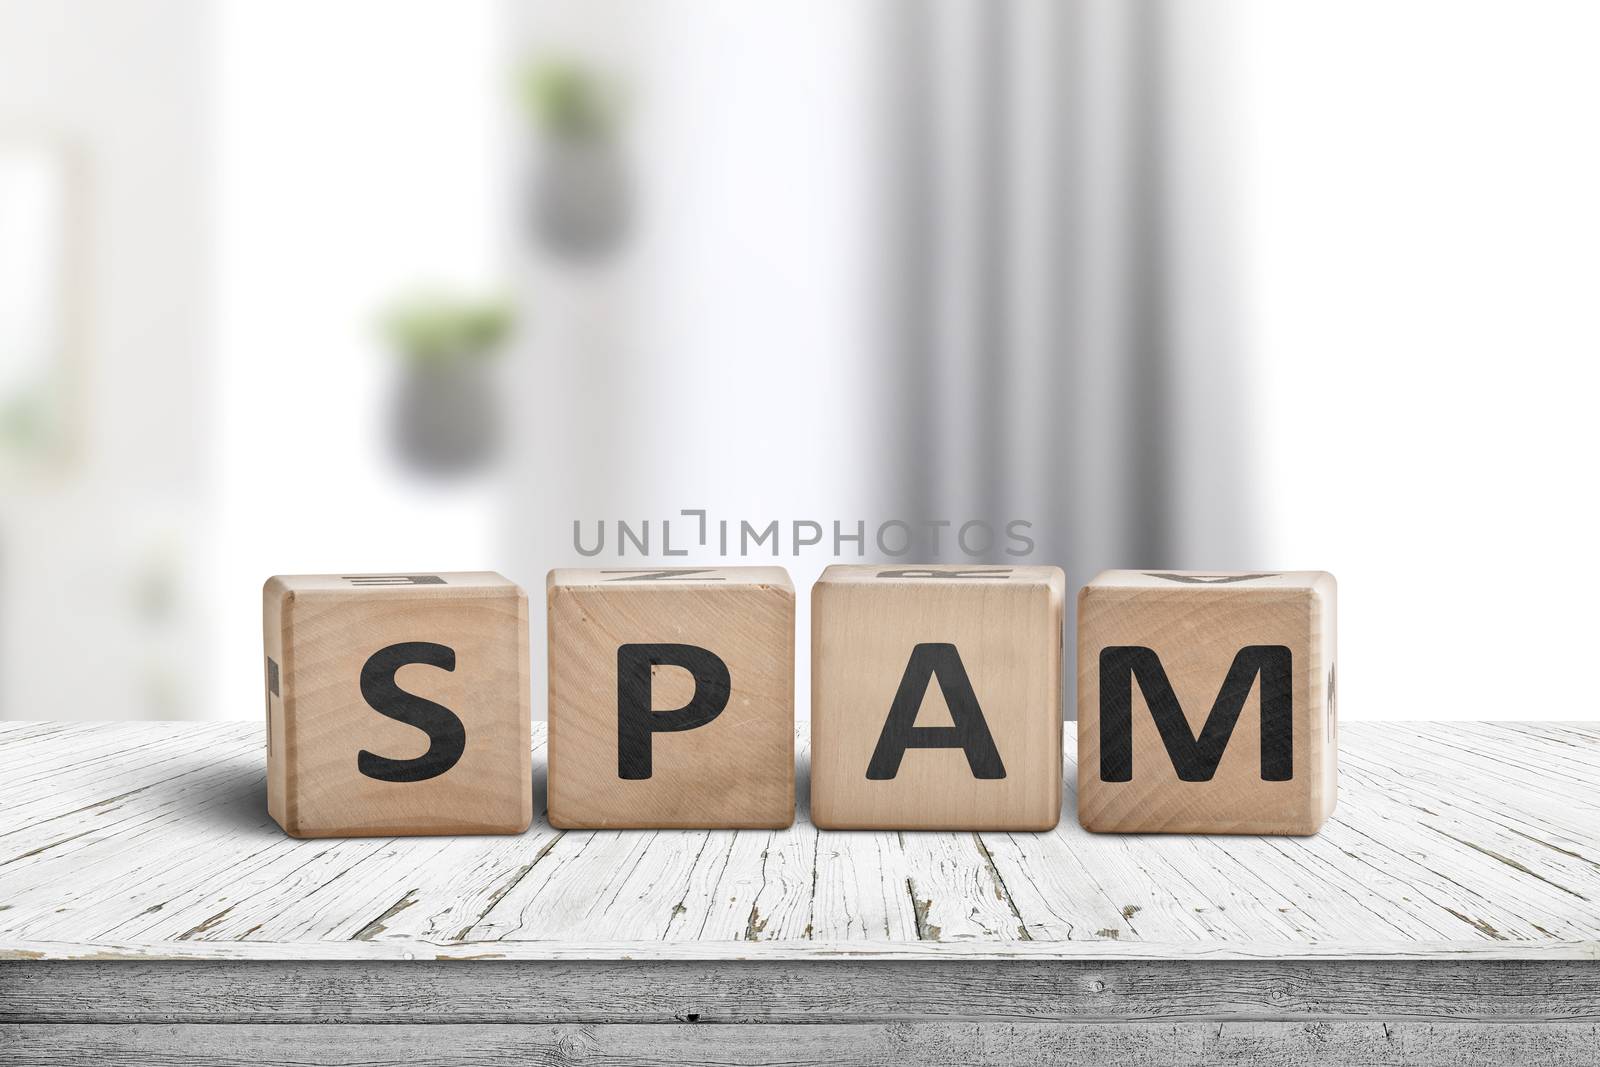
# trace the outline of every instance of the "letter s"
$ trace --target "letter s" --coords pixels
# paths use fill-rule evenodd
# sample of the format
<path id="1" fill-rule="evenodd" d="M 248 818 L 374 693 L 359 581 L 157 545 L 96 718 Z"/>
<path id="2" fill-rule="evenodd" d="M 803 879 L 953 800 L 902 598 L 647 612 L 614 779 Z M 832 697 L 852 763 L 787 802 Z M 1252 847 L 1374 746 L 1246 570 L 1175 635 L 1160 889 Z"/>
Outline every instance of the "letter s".
<path id="1" fill-rule="evenodd" d="M 399 668 L 412 663 L 419 663 L 454 672 L 456 661 L 454 650 L 447 646 L 426 642 L 403 642 L 382 648 L 368 659 L 361 670 L 360 691 L 369 705 L 382 715 L 418 728 L 430 737 L 430 747 L 422 756 L 407 760 L 392 759 L 363 750 L 358 753 L 358 768 L 361 774 L 377 780 L 396 783 L 420 782 L 442 775 L 457 763 L 464 751 L 466 739 L 464 726 L 459 717 L 448 708 L 400 689 L 393 679 Z"/>

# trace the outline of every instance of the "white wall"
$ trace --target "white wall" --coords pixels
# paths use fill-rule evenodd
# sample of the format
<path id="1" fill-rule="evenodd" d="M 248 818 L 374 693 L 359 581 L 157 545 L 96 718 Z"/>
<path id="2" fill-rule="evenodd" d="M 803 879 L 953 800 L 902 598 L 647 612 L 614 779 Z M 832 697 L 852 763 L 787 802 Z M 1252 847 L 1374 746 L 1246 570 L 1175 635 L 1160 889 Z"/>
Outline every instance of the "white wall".
<path id="1" fill-rule="evenodd" d="M 206 235 L 210 219 L 209 146 L 210 10 L 196 0 L 82 0 L 45 4 L 0 0 L 0 137 L 36 138 L 60 146 L 77 178 L 73 211 L 82 269 L 72 308 L 83 339 L 75 357 L 77 431 L 68 463 L 5 483 L 0 496 L 0 717 L 77 719 L 204 716 L 215 652 L 205 552 L 210 535 L 207 466 L 211 263 Z"/>
<path id="2" fill-rule="evenodd" d="M 254 717 L 261 708 L 261 583 L 270 573 L 504 569 L 497 537 L 498 483 L 491 477 L 444 486 L 418 482 L 391 459 L 385 420 L 395 368 L 377 333 L 385 307 L 415 286 L 487 287 L 504 284 L 501 252 L 506 235 L 502 117 L 514 90 L 500 61 L 500 7 L 491 2 L 360 2 L 335 4 L 226 3 L 220 8 L 216 102 L 218 116 L 219 442 L 215 455 L 220 511 L 216 586 L 220 675 L 211 712 L 215 717 Z"/>
<path id="3" fill-rule="evenodd" d="M 1341 581 L 1341 713 L 1350 718 L 1593 718 L 1596 704 L 1582 682 L 1594 657 L 1600 584 L 1595 462 L 1600 453 L 1600 318 L 1594 311 L 1600 284 L 1600 140 L 1593 136 L 1600 90 L 1600 4 L 1551 2 L 1259 2 L 1238 4 L 1244 237 L 1251 266 L 1241 289 L 1260 405 L 1265 566 L 1331 568 Z"/>

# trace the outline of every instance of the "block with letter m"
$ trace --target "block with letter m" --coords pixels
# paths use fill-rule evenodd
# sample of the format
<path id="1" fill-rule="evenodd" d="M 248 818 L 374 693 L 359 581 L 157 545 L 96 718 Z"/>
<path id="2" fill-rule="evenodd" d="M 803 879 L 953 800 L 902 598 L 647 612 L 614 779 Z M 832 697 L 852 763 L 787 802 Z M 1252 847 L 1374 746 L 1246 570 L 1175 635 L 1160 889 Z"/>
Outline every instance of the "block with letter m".
<path id="1" fill-rule="evenodd" d="M 1335 803 L 1337 742 L 1334 700 L 1336 590 L 1333 577 L 1325 572 L 1229 573 L 1110 570 L 1084 587 L 1079 599 L 1078 760 L 1080 822 L 1091 831 L 1310 834 L 1319 830 Z"/>

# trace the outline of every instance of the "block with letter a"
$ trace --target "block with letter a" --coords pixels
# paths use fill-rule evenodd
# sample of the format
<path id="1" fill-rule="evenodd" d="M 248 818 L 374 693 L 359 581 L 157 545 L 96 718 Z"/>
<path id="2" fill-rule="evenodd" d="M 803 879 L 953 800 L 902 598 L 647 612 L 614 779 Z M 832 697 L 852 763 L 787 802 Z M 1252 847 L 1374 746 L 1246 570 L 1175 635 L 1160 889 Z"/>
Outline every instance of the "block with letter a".
<path id="1" fill-rule="evenodd" d="M 704 568 L 558 569 L 547 580 L 549 652 L 549 819 L 560 828 L 783 828 L 794 820 L 794 589 L 786 571 L 777 567 L 716 567 Z"/>
<path id="2" fill-rule="evenodd" d="M 456 573 L 275 576 L 264 587 L 269 812 L 285 831 L 296 837 L 517 833 L 531 825 L 532 807 L 527 601 L 521 588 L 496 573 Z"/>
<path id="3" fill-rule="evenodd" d="M 1047 830 L 1057 825 L 1061 802 L 1063 573 L 1056 567 L 838 565 L 827 568 L 812 591 L 812 820 L 818 827 L 842 829 Z"/>
<path id="4" fill-rule="evenodd" d="M 1080 822 L 1090 831 L 1228 833 L 1305 835 L 1317 832 L 1334 808 L 1337 781 L 1335 700 L 1336 586 L 1326 572 L 1186 572 L 1105 571 L 1080 592 L 1078 634 L 1078 789 Z"/>

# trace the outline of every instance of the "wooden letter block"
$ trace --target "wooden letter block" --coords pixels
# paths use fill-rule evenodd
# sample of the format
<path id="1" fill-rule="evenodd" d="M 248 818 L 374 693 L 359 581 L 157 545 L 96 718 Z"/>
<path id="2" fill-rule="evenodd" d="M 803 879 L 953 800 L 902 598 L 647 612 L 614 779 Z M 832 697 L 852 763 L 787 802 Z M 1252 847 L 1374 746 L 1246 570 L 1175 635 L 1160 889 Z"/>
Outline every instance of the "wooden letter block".
<path id="1" fill-rule="evenodd" d="M 1223 833 L 1307 835 L 1317 831 L 1334 808 L 1337 781 L 1335 716 L 1336 588 L 1332 575 L 1322 572 L 1232 573 L 1106 571 L 1080 593 L 1078 643 L 1079 818 L 1090 831 Z"/>
<path id="2" fill-rule="evenodd" d="M 844 829 L 1049 830 L 1059 822 L 1062 786 L 1062 637 L 1064 578 L 1060 568 L 1033 566 L 888 566 L 829 566 L 814 587 L 812 626 L 812 820 L 818 827 Z"/>
<path id="3" fill-rule="evenodd" d="M 268 809 L 273 818 L 294 837 L 521 833 L 532 819 L 531 734 L 526 594 L 497 573 L 478 572 L 398 575 L 309 575 L 272 577 L 264 586 L 268 735 Z"/>
<path id="4" fill-rule="evenodd" d="M 794 820 L 794 590 L 786 571 L 778 566 L 615 570 L 566 569 L 551 571 L 547 582 L 549 653 L 549 820 L 559 828 L 784 828 Z"/>

